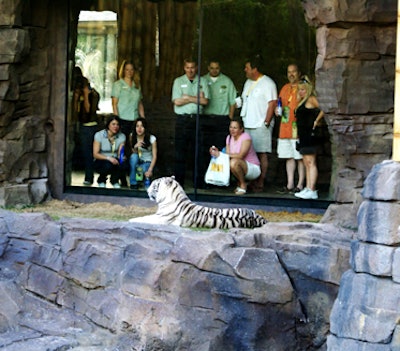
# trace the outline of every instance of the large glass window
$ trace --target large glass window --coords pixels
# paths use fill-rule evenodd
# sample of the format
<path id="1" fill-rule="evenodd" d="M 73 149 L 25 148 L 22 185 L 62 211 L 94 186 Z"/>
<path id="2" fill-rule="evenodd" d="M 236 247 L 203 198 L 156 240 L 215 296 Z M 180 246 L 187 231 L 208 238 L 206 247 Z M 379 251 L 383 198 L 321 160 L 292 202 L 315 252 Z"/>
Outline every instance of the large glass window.
<path id="1" fill-rule="evenodd" d="M 99 109 L 97 114 L 98 130 L 104 128 L 104 121 L 112 111 L 111 95 L 112 85 L 118 78 L 119 64 L 124 60 L 134 61 L 141 78 L 144 108 L 151 130 L 157 139 L 159 155 L 154 177 L 167 176 L 174 174 L 174 149 L 175 117 L 171 100 L 171 91 L 174 78 L 184 74 L 182 58 L 190 56 L 198 60 L 201 75 L 207 74 L 207 60 L 214 58 L 220 61 L 221 70 L 233 80 L 239 96 L 242 92 L 246 77 L 243 71 L 245 59 L 257 51 L 266 59 L 266 73 L 277 83 L 278 92 L 287 81 L 286 68 L 289 63 L 297 61 L 303 72 L 312 77 L 316 55 L 314 30 L 304 22 L 300 1 L 239 1 L 224 3 L 203 1 L 203 8 L 192 2 L 169 1 L 161 2 L 138 0 L 126 9 L 122 3 L 104 8 L 106 2 L 99 2 L 98 11 L 80 11 L 77 23 L 75 44 L 73 48 L 74 66 L 78 66 L 91 85 L 100 95 Z M 212 187 L 208 189 L 198 189 L 193 187 L 193 172 L 196 166 L 195 149 L 188 155 L 185 190 L 189 195 L 222 202 L 225 196 L 231 201 L 250 202 L 256 199 L 294 199 L 293 194 L 282 193 L 281 189 L 286 185 L 286 161 L 278 158 L 276 153 L 279 124 L 277 120 L 273 135 L 273 152 L 268 155 L 269 165 L 264 191 L 260 193 L 250 193 L 240 199 L 234 196 L 235 179 L 231 180 L 231 187 Z M 98 187 L 96 173 L 92 184 L 84 184 L 84 155 L 79 123 L 73 118 L 68 118 L 66 191 L 83 193 L 147 197 L 143 184 L 137 191 L 132 191 L 129 186 L 115 189 L 108 183 L 105 189 Z M 318 161 L 320 166 L 319 187 L 321 200 L 329 200 L 330 172 L 330 153 L 329 134 L 325 129 L 327 141 L 319 150 Z M 241 114 L 238 108 L 234 115 Z M 70 71 L 70 84 L 72 84 L 72 75 Z M 198 29 L 201 21 L 203 30 Z"/>

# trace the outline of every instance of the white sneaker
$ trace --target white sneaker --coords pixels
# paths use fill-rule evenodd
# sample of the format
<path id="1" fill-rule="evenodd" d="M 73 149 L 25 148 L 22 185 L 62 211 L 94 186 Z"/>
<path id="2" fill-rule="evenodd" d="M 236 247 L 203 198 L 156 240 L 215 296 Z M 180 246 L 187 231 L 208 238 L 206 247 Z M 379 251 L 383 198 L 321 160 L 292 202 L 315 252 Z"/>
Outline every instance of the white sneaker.
<path id="1" fill-rule="evenodd" d="M 318 199 L 318 194 L 317 190 L 313 190 L 306 188 L 306 191 L 303 193 L 296 193 L 295 196 L 296 196 L 303 199 Z"/>
<path id="2" fill-rule="evenodd" d="M 106 184 L 104 183 L 98 183 L 98 187 L 103 188 L 107 187 L 106 186 Z"/>
<path id="3" fill-rule="evenodd" d="M 113 187 L 117 189 L 120 189 L 121 187 L 119 183 L 115 183 L 114 185 L 113 183 Z"/>
<path id="4" fill-rule="evenodd" d="M 317 190 L 311 191 L 313 190 L 310 190 L 307 195 L 310 196 L 307 198 L 312 199 L 318 199 L 318 192 Z"/>
<path id="5" fill-rule="evenodd" d="M 296 197 L 303 198 L 303 194 L 304 195 L 310 191 L 310 189 L 309 189 L 305 187 L 305 189 L 304 187 L 301 191 L 294 194 Z"/>

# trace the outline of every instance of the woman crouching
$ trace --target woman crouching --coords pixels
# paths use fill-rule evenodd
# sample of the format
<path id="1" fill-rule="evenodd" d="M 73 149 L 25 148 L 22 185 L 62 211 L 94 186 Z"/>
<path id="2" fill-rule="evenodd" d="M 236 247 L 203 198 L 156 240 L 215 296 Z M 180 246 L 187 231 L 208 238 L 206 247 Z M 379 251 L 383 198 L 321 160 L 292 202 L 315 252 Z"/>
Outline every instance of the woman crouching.
<path id="1" fill-rule="evenodd" d="M 238 118 L 234 118 L 230 123 L 229 130 L 229 134 L 226 139 L 226 152 L 230 158 L 230 170 L 231 172 L 237 180 L 237 186 L 234 192 L 237 195 L 244 195 L 247 191 L 247 182 L 258 178 L 261 174 L 260 163 L 253 146 L 251 137 L 248 133 L 244 132 L 244 128 L 243 121 Z M 210 156 L 218 157 L 220 152 L 217 147 L 210 147 Z"/>
<path id="2" fill-rule="evenodd" d="M 129 167 L 124 156 L 121 157 L 121 149 L 125 146 L 126 136 L 120 130 L 120 121 L 119 117 L 115 115 L 111 115 L 106 122 L 106 128 L 96 133 L 94 137 L 93 147 L 94 167 L 95 171 L 99 173 L 99 177 L 97 181 L 99 187 L 106 187 L 107 179 L 109 174 L 111 183 L 114 188 L 120 188 L 119 180 Z"/>

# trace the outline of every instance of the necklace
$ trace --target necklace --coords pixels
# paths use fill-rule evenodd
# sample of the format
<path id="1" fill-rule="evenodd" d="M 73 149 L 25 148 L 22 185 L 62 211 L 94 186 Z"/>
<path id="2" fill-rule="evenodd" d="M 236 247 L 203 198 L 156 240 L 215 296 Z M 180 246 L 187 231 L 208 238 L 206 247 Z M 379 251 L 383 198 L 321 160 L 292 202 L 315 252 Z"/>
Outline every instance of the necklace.
<path id="1" fill-rule="evenodd" d="M 115 135 L 109 136 L 108 134 L 108 139 L 110 143 L 111 148 L 111 152 L 114 153 L 115 151 L 115 143 L 116 145 L 115 141 L 116 137 Z"/>
<path id="2" fill-rule="evenodd" d="M 262 75 L 260 75 L 255 82 L 254 80 L 252 84 L 249 88 L 246 93 L 246 97 L 249 97 L 250 94 L 255 87 L 258 83 L 259 81 L 262 77 Z"/>

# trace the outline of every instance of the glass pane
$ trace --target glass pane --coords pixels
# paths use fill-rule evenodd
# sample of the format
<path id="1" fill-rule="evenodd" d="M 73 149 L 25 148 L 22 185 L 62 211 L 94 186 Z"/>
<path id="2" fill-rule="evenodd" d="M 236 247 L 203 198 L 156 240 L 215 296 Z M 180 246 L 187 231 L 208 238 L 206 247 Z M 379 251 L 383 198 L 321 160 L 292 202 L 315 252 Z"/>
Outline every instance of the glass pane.
<path id="1" fill-rule="evenodd" d="M 75 62 L 82 70 L 83 74 L 89 81 L 92 87 L 96 89 L 100 94 L 99 114 L 112 113 L 111 98 L 111 88 L 117 74 L 117 17 L 116 13 L 109 11 L 98 12 L 96 11 L 81 11 L 79 16 L 77 44 L 75 52 Z"/>
<path id="2" fill-rule="evenodd" d="M 111 95 L 112 84 L 115 80 L 117 68 L 117 14 L 110 11 L 80 11 L 77 29 L 77 39 L 75 53 L 75 67 L 73 72 L 81 72 L 84 78 L 80 84 L 80 78 L 75 81 L 73 73 L 71 84 L 73 92 L 72 100 L 77 99 L 76 103 L 72 103 L 72 115 L 77 114 L 73 119 L 73 126 L 69 128 L 70 138 L 70 144 L 73 148 L 71 161 L 72 173 L 70 185 L 74 186 L 91 185 L 94 181 L 93 175 L 85 174 L 86 165 L 94 160 L 91 155 L 93 134 L 103 128 L 106 116 L 112 112 Z M 97 105 L 97 111 L 92 112 L 90 117 L 83 118 L 85 107 L 84 103 L 85 91 L 84 86 L 88 83 L 89 95 L 89 101 L 92 106 Z M 96 92 L 100 95 L 98 102 L 91 98 Z"/>
<path id="3" fill-rule="evenodd" d="M 267 5 L 268 11 L 259 11 L 259 2 L 255 1 L 215 5 L 211 8 L 206 6 L 203 26 L 201 70 L 200 75 L 207 74 L 207 61 L 211 56 L 221 60 L 222 73 L 227 74 L 233 81 L 240 96 L 246 78 L 243 71 L 246 55 L 263 43 L 262 49 L 275 53 L 268 56 L 268 67 L 265 73 L 273 78 L 279 90 L 287 82 L 286 65 L 292 61 L 298 61 L 309 73 L 312 69 L 315 56 L 315 49 L 314 33 L 312 29 L 308 29 L 299 10 L 301 4 L 275 2 Z M 174 6 L 163 3 L 153 3 L 139 0 L 138 8 L 146 7 L 148 16 L 150 12 L 154 18 L 141 19 L 140 23 L 130 22 L 128 27 L 125 22 L 120 36 L 128 35 L 133 42 L 120 46 L 125 47 L 138 45 L 141 49 L 131 48 L 123 51 L 139 56 L 142 85 L 146 88 L 143 101 L 151 129 L 157 138 L 159 153 L 156 176 L 168 176 L 174 174 L 174 132 L 175 116 L 172 111 L 171 96 L 165 96 L 171 92 L 173 79 L 183 74 L 183 62 L 175 61 L 165 57 L 166 50 L 171 57 L 175 53 L 161 44 L 160 40 L 167 40 L 165 18 L 159 10 L 164 6 Z M 111 95 L 112 84 L 118 79 L 118 62 L 126 57 L 118 57 L 118 42 L 126 42 L 124 38 L 118 38 L 118 20 L 122 19 L 113 11 L 81 11 L 79 15 L 75 52 L 75 65 L 81 68 L 83 74 L 100 95 L 98 115 L 98 129 L 104 128 L 104 119 L 112 112 Z M 292 194 L 285 194 L 280 191 L 286 182 L 286 169 L 285 160 L 277 158 L 276 152 L 279 123 L 276 123 L 273 136 L 273 151 L 269 156 L 269 168 L 264 192 L 247 194 L 245 198 L 294 198 Z M 79 130 L 74 123 L 69 123 L 68 148 L 73 154 L 71 163 L 72 171 L 71 181 L 66 183 L 84 192 L 100 193 L 95 177 L 92 187 L 83 187 L 84 177 L 84 154 L 81 147 L 83 140 Z M 189 194 L 214 197 L 218 200 L 221 196 L 234 197 L 235 179 L 231 183 L 231 187 L 211 187 L 207 189 L 194 189 L 193 184 L 193 176 L 195 165 L 195 154 L 193 149 L 187 160 L 185 190 Z M 328 198 L 330 175 L 330 144 L 326 143 L 321 148 L 318 158 L 320 165 L 319 185 L 324 199 Z M 117 191 L 113 189 L 113 195 L 134 196 L 147 197 L 143 186 L 139 192 L 131 192 L 128 187 Z M 251 25 L 237 26 L 239 14 L 249 12 L 255 14 Z M 187 46 L 192 48 L 194 58 L 197 54 L 198 38 L 196 33 L 194 42 Z M 136 26 L 140 26 L 146 22 L 149 37 L 143 38 L 143 33 Z M 283 31 L 289 33 L 283 42 L 277 33 Z M 294 20 L 286 23 L 287 17 L 293 18 L 289 13 L 296 13 Z M 168 76 L 165 72 L 174 71 L 173 76 Z M 150 29 L 150 23 L 155 26 L 154 33 Z M 325 136 L 329 141 L 329 134 L 325 128 Z M 296 31 L 289 30 L 295 23 Z M 182 46 L 173 50 L 186 50 Z M 156 95 L 158 91 L 164 91 L 160 96 Z M 277 12 L 274 7 L 278 6 L 281 11 Z M 276 15 L 275 23 L 270 19 Z M 238 109 L 234 115 L 240 115 Z M 263 35 L 256 35 L 260 30 Z M 177 6 L 187 6 L 181 3 Z M 265 26 L 265 20 L 270 24 Z"/>

